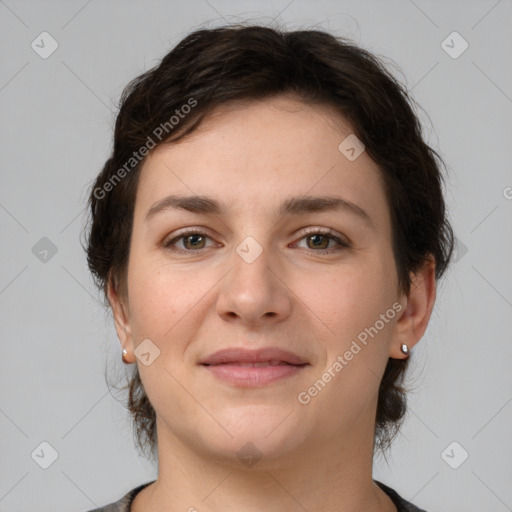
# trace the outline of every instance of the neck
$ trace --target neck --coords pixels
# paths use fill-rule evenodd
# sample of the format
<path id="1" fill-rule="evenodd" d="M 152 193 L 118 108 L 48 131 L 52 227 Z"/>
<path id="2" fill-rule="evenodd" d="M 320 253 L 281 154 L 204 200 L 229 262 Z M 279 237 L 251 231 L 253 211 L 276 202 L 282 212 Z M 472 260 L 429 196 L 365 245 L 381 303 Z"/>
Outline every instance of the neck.
<path id="1" fill-rule="evenodd" d="M 345 436 L 346 442 L 340 434 L 310 445 L 302 445 L 301 450 L 275 459 L 264 456 L 250 467 L 246 467 L 237 460 L 224 460 L 209 453 L 202 453 L 163 428 L 162 424 L 157 424 L 159 444 L 158 480 L 139 493 L 132 504 L 131 512 L 172 512 L 176 511 L 203 512 L 223 511 L 252 512 L 260 511 L 273 512 L 291 511 L 354 512 L 362 510 L 369 512 L 396 512 L 396 508 L 389 497 L 372 481 L 373 446 L 373 429 L 355 425 L 354 432 L 357 436 Z"/>

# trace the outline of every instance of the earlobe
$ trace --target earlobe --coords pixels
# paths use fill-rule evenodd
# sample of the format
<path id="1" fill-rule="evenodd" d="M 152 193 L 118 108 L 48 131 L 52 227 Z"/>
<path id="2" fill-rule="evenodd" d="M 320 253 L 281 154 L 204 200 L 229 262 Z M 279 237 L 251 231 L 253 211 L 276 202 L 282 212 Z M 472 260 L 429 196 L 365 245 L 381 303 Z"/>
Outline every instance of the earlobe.
<path id="1" fill-rule="evenodd" d="M 397 359 L 406 359 L 410 355 L 403 352 L 402 348 L 405 344 L 409 351 L 416 345 L 425 332 L 434 306 L 436 294 L 435 265 L 434 258 L 429 258 L 420 270 L 415 273 L 411 274 L 411 285 L 409 294 L 405 297 L 406 301 L 404 309 L 395 326 L 394 334 L 390 350 L 389 357 Z"/>
<path id="2" fill-rule="evenodd" d="M 107 290 L 107 294 L 110 305 L 111 306 L 117 334 L 123 348 L 130 350 L 132 347 L 133 342 L 130 324 L 130 318 L 129 311 L 124 299 L 119 292 L 114 280 L 113 277 L 109 277 Z"/>

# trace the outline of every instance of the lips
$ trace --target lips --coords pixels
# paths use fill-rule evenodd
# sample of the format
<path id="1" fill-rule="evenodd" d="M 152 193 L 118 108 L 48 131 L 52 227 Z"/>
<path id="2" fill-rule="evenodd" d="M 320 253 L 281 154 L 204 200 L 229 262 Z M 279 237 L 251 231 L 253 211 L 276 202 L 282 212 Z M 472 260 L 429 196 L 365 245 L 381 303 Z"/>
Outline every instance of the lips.
<path id="1" fill-rule="evenodd" d="M 252 350 L 236 348 L 230 348 L 218 351 L 201 361 L 200 364 L 209 366 L 226 365 L 234 365 L 244 367 L 256 367 L 286 365 L 292 365 L 299 366 L 309 364 L 299 356 L 291 352 L 276 348 L 269 347 L 256 350 Z"/>
<path id="2" fill-rule="evenodd" d="M 294 353 L 276 348 L 265 348 L 257 350 L 251 350 L 235 348 L 230 348 L 216 352 L 200 362 L 201 366 L 217 379 L 231 386 L 242 388 L 261 388 L 272 384 L 276 385 L 302 373 L 309 363 Z"/>
<path id="3" fill-rule="evenodd" d="M 227 362 L 219 363 L 211 366 L 215 366 L 222 365 L 227 366 L 232 365 L 230 366 L 251 367 L 264 367 L 269 366 L 288 365 L 292 364 L 279 360 L 269 360 L 271 361 L 251 362 L 243 362 L 239 361 Z"/>

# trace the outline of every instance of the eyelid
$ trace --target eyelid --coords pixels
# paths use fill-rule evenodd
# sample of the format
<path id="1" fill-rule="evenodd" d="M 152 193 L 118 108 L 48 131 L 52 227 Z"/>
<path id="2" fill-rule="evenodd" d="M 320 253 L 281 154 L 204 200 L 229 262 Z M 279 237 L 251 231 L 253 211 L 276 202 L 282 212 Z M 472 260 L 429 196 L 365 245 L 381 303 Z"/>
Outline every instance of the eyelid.
<path id="1" fill-rule="evenodd" d="M 305 228 L 299 232 L 296 236 L 304 237 L 309 234 L 319 234 L 330 235 L 331 237 L 340 239 L 340 241 L 347 244 L 347 245 L 351 244 L 350 240 L 346 236 L 339 232 L 338 232 L 331 228 L 310 226 L 310 227 Z"/>

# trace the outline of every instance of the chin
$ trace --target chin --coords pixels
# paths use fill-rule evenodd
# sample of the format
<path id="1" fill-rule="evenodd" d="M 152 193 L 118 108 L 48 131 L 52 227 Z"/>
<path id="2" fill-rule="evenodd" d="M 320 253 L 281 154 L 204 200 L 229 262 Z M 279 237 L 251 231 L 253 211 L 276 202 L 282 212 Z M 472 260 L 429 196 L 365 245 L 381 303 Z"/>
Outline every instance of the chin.
<path id="1" fill-rule="evenodd" d="M 245 467 L 249 468 L 268 469 L 276 466 L 276 462 L 299 452 L 304 441 L 307 437 L 304 422 L 300 423 L 296 413 L 292 412 L 292 408 L 263 406 L 245 407 L 240 411 L 233 411 L 217 419 L 233 437 L 226 432 L 224 436 L 217 429 L 213 430 L 209 428 L 201 438 L 202 442 L 214 458 L 235 466 L 239 469 Z"/>

